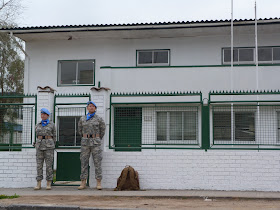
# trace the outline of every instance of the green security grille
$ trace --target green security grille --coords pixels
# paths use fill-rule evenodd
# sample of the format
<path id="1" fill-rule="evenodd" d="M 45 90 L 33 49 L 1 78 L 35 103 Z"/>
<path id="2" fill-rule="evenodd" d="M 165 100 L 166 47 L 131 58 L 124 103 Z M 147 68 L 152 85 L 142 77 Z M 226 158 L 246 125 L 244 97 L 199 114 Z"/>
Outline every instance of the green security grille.
<path id="1" fill-rule="evenodd" d="M 116 150 L 138 150 L 141 148 L 151 148 L 155 146 L 193 145 L 199 145 L 199 106 L 172 106 L 162 104 L 164 105 L 152 105 L 117 107 L 113 107 L 114 112 L 113 127 L 114 146 Z"/>
<path id="2" fill-rule="evenodd" d="M 0 144 L 1 148 L 6 146 L 9 151 L 11 147 L 32 146 L 32 132 L 34 128 L 35 120 L 34 122 L 35 114 L 35 106 L 17 105 L 18 106 L 12 105 L 7 106 L 3 104 L 0 108 Z"/>
<path id="3" fill-rule="evenodd" d="M 56 107 L 56 115 L 57 121 L 56 119 L 57 132 L 58 130 L 57 134 L 58 140 L 57 138 L 57 143 L 59 147 L 67 147 L 80 146 L 81 144 L 81 137 L 79 133 L 78 132 L 78 123 L 81 117 L 82 116 L 86 115 L 86 107 L 66 107 L 62 108 Z"/>
<path id="4" fill-rule="evenodd" d="M 266 145 L 275 146 L 280 145 L 280 105 L 237 105 L 234 104 L 230 105 L 218 105 L 212 106 L 212 114 L 213 136 L 213 145 Z"/>

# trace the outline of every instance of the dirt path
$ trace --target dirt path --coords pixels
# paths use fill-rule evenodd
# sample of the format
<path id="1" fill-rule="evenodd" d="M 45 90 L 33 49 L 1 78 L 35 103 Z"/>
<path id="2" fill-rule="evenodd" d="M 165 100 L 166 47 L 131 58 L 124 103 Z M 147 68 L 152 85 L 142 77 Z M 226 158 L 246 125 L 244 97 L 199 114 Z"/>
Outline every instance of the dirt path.
<path id="1" fill-rule="evenodd" d="M 239 210 L 252 210 L 261 209 L 268 210 L 275 209 L 280 209 L 280 200 L 258 199 L 224 199 L 220 198 L 214 199 L 192 198 L 158 198 L 136 197 L 118 197 L 114 196 L 110 197 L 106 196 L 83 196 L 79 195 L 75 196 L 53 196 L 22 196 L 18 198 L 12 199 L 4 199 L 0 200 L 0 204 L 40 204 L 51 205 L 49 204 L 58 205 L 71 205 L 83 207 L 118 208 L 130 208 L 153 209 L 194 209 L 225 210 L 230 209 Z"/>

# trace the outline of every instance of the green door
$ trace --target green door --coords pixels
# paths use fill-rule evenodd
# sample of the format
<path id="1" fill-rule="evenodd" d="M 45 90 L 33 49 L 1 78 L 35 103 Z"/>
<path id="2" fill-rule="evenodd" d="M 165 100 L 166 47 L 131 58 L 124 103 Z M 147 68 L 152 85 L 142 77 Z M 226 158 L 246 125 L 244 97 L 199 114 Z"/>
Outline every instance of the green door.
<path id="1" fill-rule="evenodd" d="M 141 148 L 141 144 L 142 122 L 142 108 L 140 107 L 116 107 L 114 110 L 114 139 L 115 147 L 122 147 L 124 148 L 116 149 L 116 151 L 141 151 L 140 146 Z M 132 148 L 130 147 L 137 147 L 140 149 Z"/>
<path id="2" fill-rule="evenodd" d="M 80 161 L 80 152 L 58 152 L 57 155 L 57 163 L 56 178 L 56 182 L 63 181 L 70 181 L 68 182 L 80 181 L 81 164 Z"/>

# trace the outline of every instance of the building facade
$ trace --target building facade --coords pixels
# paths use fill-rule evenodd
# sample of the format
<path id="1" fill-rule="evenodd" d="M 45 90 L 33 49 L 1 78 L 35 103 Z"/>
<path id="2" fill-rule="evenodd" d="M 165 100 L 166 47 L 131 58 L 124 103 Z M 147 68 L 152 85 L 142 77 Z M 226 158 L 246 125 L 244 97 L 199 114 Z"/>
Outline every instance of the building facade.
<path id="1" fill-rule="evenodd" d="M 34 125 L 39 119 L 39 110 L 43 107 L 50 109 L 52 114 L 51 118 L 56 124 L 58 141 L 55 153 L 54 167 L 56 171 L 55 185 L 64 184 L 68 181 L 79 181 L 79 149 L 81 137 L 77 133 L 77 123 L 80 117 L 86 113 L 86 102 L 91 99 L 97 103 L 97 112 L 106 122 L 106 132 L 103 142 L 103 187 L 114 188 L 122 169 L 127 165 L 133 166 L 139 173 L 141 189 L 182 189 L 279 191 L 280 110 L 279 106 L 280 46 L 280 19 L 258 20 L 258 45 L 256 50 L 255 29 L 254 20 L 238 20 L 234 22 L 233 50 L 231 46 L 230 21 L 208 21 L 142 24 L 43 27 L 2 29 L 1 32 L 8 32 L 25 41 L 27 54 L 25 68 L 24 90 L 27 95 L 22 96 L 23 100 L 17 108 L 22 111 L 22 124 L 21 143 L 12 141 L 3 140 L 0 155 L 0 187 L 31 187 L 35 185 L 36 170 L 35 149 L 31 146 L 35 139 Z M 94 167 L 90 167 L 89 186 L 95 186 Z M 231 63 L 231 51 L 234 55 Z M 259 56 L 256 62 L 256 51 Z"/>

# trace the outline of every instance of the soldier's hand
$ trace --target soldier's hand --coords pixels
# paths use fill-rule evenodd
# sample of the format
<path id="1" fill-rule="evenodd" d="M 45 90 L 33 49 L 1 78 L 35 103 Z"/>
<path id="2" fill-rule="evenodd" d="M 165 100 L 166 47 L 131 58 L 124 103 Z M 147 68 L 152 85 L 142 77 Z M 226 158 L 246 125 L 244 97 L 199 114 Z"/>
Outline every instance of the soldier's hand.
<path id="1" fill-rule="evenodd" d="M 33 145 L 34 148 L 36 143 L 37 142 L 33 142 L 32 146 Z"/>

